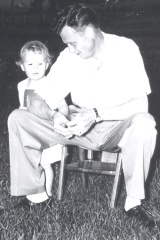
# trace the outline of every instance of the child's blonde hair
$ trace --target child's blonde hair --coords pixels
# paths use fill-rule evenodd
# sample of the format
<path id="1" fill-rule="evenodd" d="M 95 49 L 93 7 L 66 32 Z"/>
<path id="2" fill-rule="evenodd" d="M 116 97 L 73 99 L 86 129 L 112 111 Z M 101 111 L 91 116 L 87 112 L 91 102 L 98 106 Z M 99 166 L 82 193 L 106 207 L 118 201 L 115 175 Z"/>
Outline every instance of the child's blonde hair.
<path id="1" fill-rule="evenodd" d="M 36 40 L 32 41 L 27 42 L 21 49 L 20 52 L 20 60 L 15 62 L 17 65 L 21 65 L 22 64 L 25 57 L 26 50 L 27 51 L 31 51 L 35 53 L 43 54 L 47 63 L 48 63 L 50 66 L 52 62 L 52 58 L 53 58 L 50 54 L 47 47 L 41 42 Z"/>

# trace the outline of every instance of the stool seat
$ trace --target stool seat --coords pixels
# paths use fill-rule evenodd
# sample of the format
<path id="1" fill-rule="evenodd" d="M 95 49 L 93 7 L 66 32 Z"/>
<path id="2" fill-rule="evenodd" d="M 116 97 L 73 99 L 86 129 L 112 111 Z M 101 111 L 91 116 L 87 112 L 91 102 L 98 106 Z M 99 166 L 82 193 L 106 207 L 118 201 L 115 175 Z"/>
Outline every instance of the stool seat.
<path id="1" fill-rule="evenodd" d="M 91 173 L 93 174 L 110 175 L 114 176 L 113 186 L 112 189 L 110 207 L 114 209 L 115 205 L 119 188 L 119 186 L 122 170 L 122 159 L 120 149 L 118 152 L 114 153 L 107 152 L 101 151 L 101 161 L 94 160 L 93 157 L 93 151 L 89 149 L 79 148 L 79 160 L 78 162 L 68 163 L 67 165 L 68 149 L 69 146 L 63 144 L 62 149 L 62 155 L 60 167 L 59 181 L 58 196 L 58 200 L 62 200 L 64 188 L 64 185 L 65 171 L 72 171 L 81 172 L 82 182 L 84 188 L 86 188 L 87 184 L 87 175 Z"/>

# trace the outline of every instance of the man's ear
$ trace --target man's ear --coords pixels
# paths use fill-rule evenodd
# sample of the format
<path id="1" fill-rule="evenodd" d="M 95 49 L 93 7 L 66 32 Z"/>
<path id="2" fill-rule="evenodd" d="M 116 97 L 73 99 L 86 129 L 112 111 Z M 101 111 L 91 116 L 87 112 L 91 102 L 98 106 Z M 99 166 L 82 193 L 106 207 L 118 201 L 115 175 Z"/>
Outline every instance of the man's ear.
<path id="1" fill-rule="evenodd" d="M 86 25 L 85 34 L 86 36 L 90 38 L 94 38 L 94 30 L 92 26 L 88 25 L 87 27 Z"/>
<path id="2" fill-rule="evenodd" d="M 23 64 L 20 65 L 20 66 L 23 72 L 24 71 L 25 71 Z"/>
<path id="3" fill-rule="evenodd" d="M 49 65 L 49 63 L 47 63 L 46 66 L 46 71 L 48 69 Z"/>

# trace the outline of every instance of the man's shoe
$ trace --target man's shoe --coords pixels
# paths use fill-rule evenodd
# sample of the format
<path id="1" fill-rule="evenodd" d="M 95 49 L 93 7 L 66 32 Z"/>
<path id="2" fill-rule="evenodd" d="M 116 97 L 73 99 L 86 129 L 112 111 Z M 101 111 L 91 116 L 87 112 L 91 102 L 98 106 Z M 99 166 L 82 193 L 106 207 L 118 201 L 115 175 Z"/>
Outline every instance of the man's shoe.
<path id="1" fill-rule="evenodd" d="M 148 210 L 142 205 L 139 205 L 135 207 L 130 209 L 131 210 L 125 211 L 126 216 L 131 217 L 137 217 L 140 219 L 138 220 L 144 221 L 146 222 L 148 226 L 155 226 L 157 222 L 160 222 L 160 217 L 159 215 Z"/>
<path id="2" fill-rule="evenodd" d="M 16 210 L 22 208 L 26 210 L 30 210 L 32 208 L 30 207 L 37 206 L 41 206 L 43 208 L 49 207 L 50 208 L 52 207 L 53 201 L 52 197 L 49 197 L 47 200 L 39 203 L 34 203 L 30 201 L 26 198 L 23 198 L 19 203 L 14 206 L 14 210 L 15 208 Z"/>
<path id="3" fill-rule="evenodd" d="M 31 207 L 32 206 L 35 204 L 33 203 L 26 198 L 23 198 L 19 203 L 14 206 L 14 210 L 15 208 L 16 210 L 22 208 L 29 210 Z"/>

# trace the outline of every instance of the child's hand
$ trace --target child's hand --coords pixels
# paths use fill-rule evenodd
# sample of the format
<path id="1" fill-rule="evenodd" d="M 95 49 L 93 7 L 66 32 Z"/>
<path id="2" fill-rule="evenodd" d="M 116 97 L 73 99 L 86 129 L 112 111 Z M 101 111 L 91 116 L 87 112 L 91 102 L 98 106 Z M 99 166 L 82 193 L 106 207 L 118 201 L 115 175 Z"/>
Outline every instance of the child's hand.
<path id="1" fill-rule="evenodd" d="M 62 135 L 67 138 L 71 138 L 73 135 L 69 129 L 68 128 L 66 124 L 68 121 L 68 119 L 62 114 L 58 112 L 55 112 L 53 116 L 53 124 L 55 131 L 56 132 Z"/>

